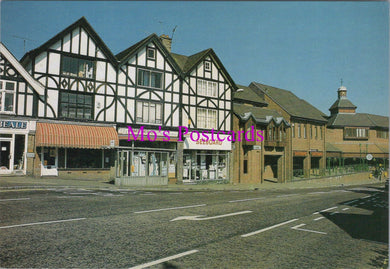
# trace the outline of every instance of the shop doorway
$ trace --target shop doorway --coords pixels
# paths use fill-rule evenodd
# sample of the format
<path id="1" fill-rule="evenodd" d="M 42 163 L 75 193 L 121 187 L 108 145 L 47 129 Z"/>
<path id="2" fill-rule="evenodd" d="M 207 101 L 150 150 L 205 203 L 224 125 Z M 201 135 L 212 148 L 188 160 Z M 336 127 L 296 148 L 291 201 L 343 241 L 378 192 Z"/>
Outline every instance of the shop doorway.
<path id="1" fill-rule="evenodd" d="M 281 156 L 275 155 L 264 155 L 264 176 L 263 174 L 264 179 L 273 180 L 277 180 L 278 176 L 278 161 L 280 157 Z"/>
<path id="2" fill-rule="evenodd" d="M 57 171 L 58 163 L 58 148 L 48 147 L 45 147 L 41 148 L 41 161 L 42 159 L 41 168 L 41 176 L 58 176 L 58 169 Z"/>
<path id="3" fill-rule="evenodd" d="M 1 139 L 0 142 L 0 173 L 10 173 L 12 170 L 12 161 L 11 148 L 11 144 L 12 140 L 10 139 Z"/>

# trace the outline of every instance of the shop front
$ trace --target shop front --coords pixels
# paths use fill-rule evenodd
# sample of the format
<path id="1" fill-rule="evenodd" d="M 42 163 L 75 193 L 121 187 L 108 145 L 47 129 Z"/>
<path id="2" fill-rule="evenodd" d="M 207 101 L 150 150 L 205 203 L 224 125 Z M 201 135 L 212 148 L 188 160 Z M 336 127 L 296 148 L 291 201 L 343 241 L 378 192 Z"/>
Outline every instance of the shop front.
<path id="1" fill-rule="evenodd" d="M 79 123 L 67 123 L 37 122 L 36 135 L 36 149 L 37 155 L 40 161 L 36 166 L 36 175 L 43 176 L 57 176 L 75 178 L 104 179 L 109 179 L 110 175 L 110 170 L 114 165 L 114 161 L 115 147 L 119 145 L 117 131 L 114 126 Z"/>
<path id="2" fill-rule="evenodd" d="M 8 174 L 25 175 L 27 170 L 27 157 L 30 157 L 27 153 L 28 143 L 29 139 L 28 138 L 29 135 L 34 135 L 36 126 L 34 121 L 27 121 L 10 118 L 8 119 L 0 120 L 0 175 Z"/>
<path id="3" fill-rule="evenodd" d="M 227 140 L 228 135 L 219 135 L 220 140 L 213 141 L 210 137 L 207 142 L 200 140 L 196 141 L 192 140 L 190 136 L 186 137 L 185 136 L 183 158 L 183 182 L 186 183 L 195 182 L 205 180 L 229 180 L 230 178 L 229 170 L 230 164 L 229 160 L 231 148 L 231 141 Z"/>
<path id="4" fill-rule="evenodd" d="M 156 136 L 152 136 L 147 137 L 147 133 L 152 130 L 144 130 L 144 134 L 143 139 L 139 136 L 135 138 L 129 136 L 127 128 L 118 128 L 119 140 L 119 145 L 116 158 L 116 176 L 115 185 L 143 186 L 148 185 L 167 185 L 170 180 L 173 181 L 176 179 L 176 163 L 177 157 L 176 152 L 177 132 L 171 132 L 169 141 L 164 141 L 167 139 L 163 135 L 156 130 Z M 136 134 L 139 130 L 134 128 Z"/>

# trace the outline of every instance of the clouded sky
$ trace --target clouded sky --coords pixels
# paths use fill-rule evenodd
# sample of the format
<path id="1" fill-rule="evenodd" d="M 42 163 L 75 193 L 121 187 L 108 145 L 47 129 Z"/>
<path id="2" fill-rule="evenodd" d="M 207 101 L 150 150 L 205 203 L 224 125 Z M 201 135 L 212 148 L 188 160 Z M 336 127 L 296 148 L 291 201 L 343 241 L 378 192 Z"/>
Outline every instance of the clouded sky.
<path id="1" fill-rule="evenodd" d="M 32 1 L 2 1 L 1 6 L 1 40 L 19 60 L 26 51 L 34 49 L 83 16 L 84 16 L 115 55 L 152 33 L 172 35 L 174 27 L 172 51 L 180 54 L 191 55 L 208 48 L 213 48 L 230 74 L 237 84 L 248 85 L 254 81 L 289 90 L 327 114 L 329 108 L 337 98 L 337 92 L 341 77 L 348 90 L 347 97 L 358 107 L 357 112 L 389 115 L 389 2 L 273 2 L 239 1 L 219 2 L 171 1 L 145 2 L 123 1 L 118 2 L 66 1 L 53 2 L 49 1 L 38 2 Z M 27 45 L 24 50 L 24 39 Z"/>

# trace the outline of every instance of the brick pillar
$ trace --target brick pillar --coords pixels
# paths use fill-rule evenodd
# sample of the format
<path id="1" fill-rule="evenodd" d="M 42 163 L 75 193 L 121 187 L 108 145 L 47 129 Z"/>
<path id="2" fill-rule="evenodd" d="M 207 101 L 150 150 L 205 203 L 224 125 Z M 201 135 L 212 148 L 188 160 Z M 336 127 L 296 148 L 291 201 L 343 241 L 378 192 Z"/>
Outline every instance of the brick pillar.
<path id="1" fill-rule="evenodd" d="M 306 156 L 303 162 L 304 176 L 305 178 L 309 178 L 310 177 L 311 161 L 311 157 L 309 153 L 307 157 Z"/>
<path id="2" fill-rule="evenodd" d="M 284 173 L 285 168 L 284 161 L 284 156 L 280 156 L 277 161 L 277 165 L 278 169 L 277 167 L 278 172 L 277 170 L 278 175 L 277 180 L 278 178 L 278 183 L 283 183 L 285 178 Z"/>
<path id="3" fill-rule="evenodd" d="M 178 184 L 182 184 L 183 182 L 183 156 L 184 142 L 182 141 L 178 141 L 177 144 L 177 161 L 176 168 L 177 182 Z"/>

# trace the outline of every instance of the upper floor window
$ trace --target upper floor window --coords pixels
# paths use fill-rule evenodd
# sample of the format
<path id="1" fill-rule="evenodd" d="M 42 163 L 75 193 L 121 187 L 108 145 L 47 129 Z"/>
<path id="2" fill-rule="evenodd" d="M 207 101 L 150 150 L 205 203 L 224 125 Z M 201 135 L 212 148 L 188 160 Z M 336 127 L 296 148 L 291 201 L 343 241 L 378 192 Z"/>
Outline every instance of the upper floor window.
<path id="1" fill-rule="evenodd" d="M 88 78 L 92 79 L 94 77 L 94 73 L 95 65 L 93 61 L 85 59 L 73 57 L 66 56 L 62 56 L 61 73 L 62 75 L 75 76 L 75 77 Z"/>
<path id="2" fill-rule="evenodd" d="M 198 128 L 211 129 L 217 129 L 217 111 L 212 109 L 198 108 L 197 111 L 197 126 Z"/>
<path id="3" fill-rule="evenodd" d="M 158 72 L 151 71 L 147 70 L 139 69 L 138 72 L 138 85 L 148 87 L 157 88 L 161 89 L 162 87 L 162 73 Z"/>
<path id="4" fill-rule="evenodd" d="M 0 112 L 7 113 L 12 113 L 14 112 L 15 92 L 16 87 L 16 83 L 11 81 L 0 80 Z"/>
<path id="5" fill-rule="evenodd" d="M 344 138 L 347 139 L 368 139 L 368 128 L 360 128 L 346 127 L 344 130 Z"/>
<path id="6" fill-rule="evenodd" d="M 136 112 L 137 117 L 136 118 L 138 123 L 143 122 L 141 123 L 162 124 L 162 105 L 159 103 L 150 102 L 144 101 L 138 101 L 137 104 L 137 114 Z"/>
<path id="7" fill-rule="evenodd" d="M 205 71 L 211 71 L 211 62 L 209 61 L 204 61 L 204 65 Z"/>
<path id="8" fill-rule="evenodd" d="M 217 94 L 217 84 L 216 82 L 201 80 L 203 79 L 198 79 L 197 83 L 198 85 L 198 94 L 201 95 L 212 97 L 218 97 Z"/>
<path id="9" fill-rule="evenodd" d="M 318 139 L 318 126 L 313 127 L 315 128 L 315 139 Z"/>
<path id="10" fill-rule="evenodd" d="M 307 137 L 307 131 L 306 124 L 303 124 L 303 135 L 306 140 Z"/>
<path id="11" fill-rule="evenodd" d="M 60 102 L 59 117 L 69 118 L 86 119 L 92 119 L 93 103 L 93 97 L 91 94 L 87 94 L 76 92 L 68 92 L 60 91 Z"/>
<path id="12" fill-rule="evenodd" d="M 388 131 L 382 130 L 377 130 L 377 138 L 382 138 L 387 139 L 389 138 Z"/>
<path id="13" fill-rule="evenodd" d="M 292 138 L 295 138 L 295 125 L 293 122 L 291 126 L 292 128 L 291 127 L 292 132 Z"/>
<path id="14" fill-rule="evenodd" d="M 153 48 L 148 48 L 147 51 L 147 58 L 150 59 L 155 59 L 156 57 L 156 50 Z"/>
<path id="15" fill-rule="evenodd" d="M 298 126 L 297 134 L 298 132 L 298 138 L 301 138 L 301 124 L 298 124 L 297 128 Z"/>

